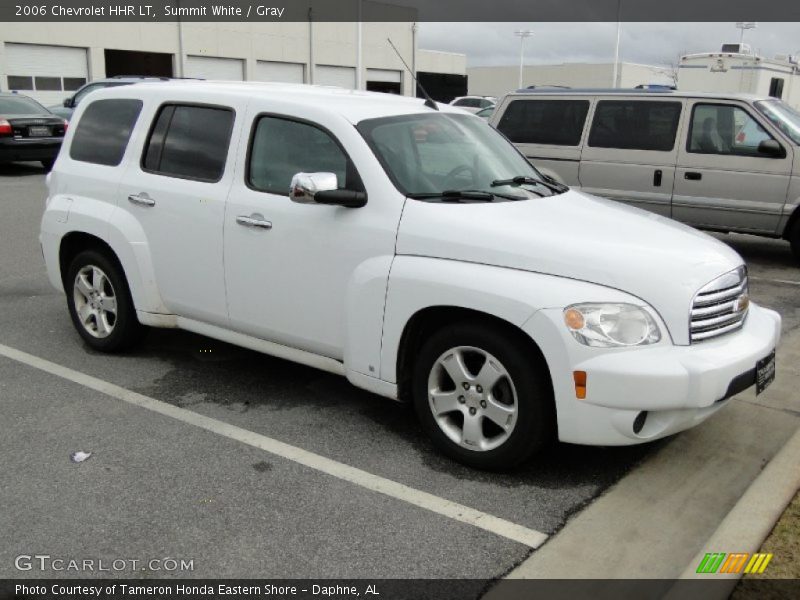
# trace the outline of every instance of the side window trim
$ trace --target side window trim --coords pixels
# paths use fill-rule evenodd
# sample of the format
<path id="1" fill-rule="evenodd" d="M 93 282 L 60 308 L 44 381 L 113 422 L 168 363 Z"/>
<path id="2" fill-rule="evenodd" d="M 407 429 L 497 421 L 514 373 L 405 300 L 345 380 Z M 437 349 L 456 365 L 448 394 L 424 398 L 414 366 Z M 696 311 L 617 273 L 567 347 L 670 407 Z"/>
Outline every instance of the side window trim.
<path id="1" fill-rule="evenodd" d="M 231 149 L 237 114 L 236 109 L 231 106 L 215 104 L 176 100 L 167 100 L 158 105 L 153 115 L 141 152 L 139 163 L 140 170 L 152 175 L 205 183 L 218 183 L 224 178 L 227 171 L 231 153 Z M 160 167 L 163 156 L 164 144 L 171 127 L 176 107 L 189 107 L 213 109 L 229 112 L 232 116 L 228 133 L 228 140 L 222 167 L 219 177 L 215 179 L 193 177 L 150 169 L 145 167 L 145 160 L 149 149 L 152 136 L 160 118 L 162 111 L 166 108 L 172 108 L 158 155 L 158 163 Z"/>
<path id="2" fill-rule="evenodd" d="M 343 145 L 336 135 L 325 126 L 313 121 L 299 117 L 279 113 L 265 112 L 260 112 L 254 115 L 250 125 L 245 162 L 244 179 L 245 185 L 251 190 L 258 193 L 289 197 L 289 192 L 288 188 L 283 192 L 261 189 L 254 186 L 251 181 L 251 165 L 253 148 L 259 123 L 262 118 L 273 118 L 306 125 L 317 129 L 329 136 L 340 150 L 353 170 L 358 181 L 361 185 L 362 190 L 366 195 L 366 189 L 356 165 Z"/>
<path id="3" fill-rule="evenodd" d="M 695 110 L 700 106 L 729 107 L 741 110 L 753 121 L 773 140 L 777 142 L 783 147 L 784 145 L 770 128 L 757 117 L 745 106 L 729 102 L 715 102 L 708 99 L 698 99 L 693 102 L 688 117 L 688 125 L 685 143 L 685 152 L 689 154 L 719 156 L 735 156 L 751 158 L 758 157 L 753 155 L 733 152 L 729 153 L 708 152 L 704 152 L 691 149 L 692 138 L 694 126 Z"/>

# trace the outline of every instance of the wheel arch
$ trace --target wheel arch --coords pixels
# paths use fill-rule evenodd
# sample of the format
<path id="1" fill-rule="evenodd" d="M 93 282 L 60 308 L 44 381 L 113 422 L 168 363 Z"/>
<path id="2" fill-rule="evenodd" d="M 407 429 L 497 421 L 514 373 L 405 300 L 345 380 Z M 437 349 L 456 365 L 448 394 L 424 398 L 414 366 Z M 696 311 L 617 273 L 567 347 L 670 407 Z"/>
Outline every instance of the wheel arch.
<path id="1" fill-rule="evenodd" d="M 798 204 L 790 215 L 782 233 L 782 238 L 786 240 L 791 240 L 791 237 L 795 229 L 800 227 L 799 222 L 800 224 L 800 204 Z"/>
<path id="2" fill-rule="evenodd" d="M 549 369 L 547 359 L 538 344 L 518 326 L 505 319 L 484 311 L 452 305 L 436 305 L 423 308 L 412 315 L 406 324 L 400 337 L 397 354 L 396 369 L 399 400 L 406 402 L 411 401 L 411 383 L 413 368 L 413 360 L 428 337 L 440 329 L 462 322 L 481 323 L 504 331 L 507 335 L 515 337 L 519 342 L 529 348 L 533 354 L 540 361 L 549 377 Z"/>

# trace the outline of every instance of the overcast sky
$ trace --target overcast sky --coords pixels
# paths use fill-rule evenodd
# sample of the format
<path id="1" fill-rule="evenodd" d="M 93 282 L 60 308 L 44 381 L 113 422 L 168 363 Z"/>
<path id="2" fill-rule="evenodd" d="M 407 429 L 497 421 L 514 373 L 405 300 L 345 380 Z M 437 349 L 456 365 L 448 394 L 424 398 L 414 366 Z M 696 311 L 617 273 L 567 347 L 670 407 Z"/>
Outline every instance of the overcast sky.
<path id="1" fill-rule="evenodd" d="M 617 23 L 428 23 L 419 23 L 418 47 L 426 49 L 466 53 L 469 66 L 500 65 L 519 65 L 519 38 L 514 36 L 514 31 L 528 29 L 534 31 L 534 35 L 525 41 L 526 63 L 595 62 L 613 62 Z M 719 50 L 722 43 L 739 41 L 740 31 L 731 23 L 623 23 L 620 52 L 623 61 L 663 65 L 677 63 L 677 57 L 681 54 Z M 745 31 L 744 41 L 765 56 L 772 57 L 777 54 L 800 54 L 800 23 L 758 23 L 757 28 Z"/>

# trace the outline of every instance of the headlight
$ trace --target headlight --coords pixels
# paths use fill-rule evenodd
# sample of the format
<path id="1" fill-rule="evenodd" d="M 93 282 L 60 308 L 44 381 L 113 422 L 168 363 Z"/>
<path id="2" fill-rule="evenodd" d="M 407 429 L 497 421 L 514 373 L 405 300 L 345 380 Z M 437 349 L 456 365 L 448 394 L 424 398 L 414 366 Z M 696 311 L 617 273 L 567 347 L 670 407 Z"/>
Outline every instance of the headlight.
<path id="1" fill-rule="evenodd" d="M 564 322 L 576 340 L 588 346 L 603 347 L 622 347 L 652 344 L 661 340 L 661 334 L 658 326 L 648 312 L 642 308 L 629 304 L 612 304 L 585 303 L 568 306 L 564 311 Z"/>

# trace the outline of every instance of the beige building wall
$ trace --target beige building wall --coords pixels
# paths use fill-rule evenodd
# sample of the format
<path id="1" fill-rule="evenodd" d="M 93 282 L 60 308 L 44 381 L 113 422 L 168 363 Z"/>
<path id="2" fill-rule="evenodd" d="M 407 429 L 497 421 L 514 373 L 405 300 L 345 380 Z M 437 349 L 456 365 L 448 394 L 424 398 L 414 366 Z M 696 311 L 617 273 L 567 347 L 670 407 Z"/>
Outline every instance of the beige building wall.
<path id="1" fill-rule="evenodd" d="M 563 63 L 548 65 L 526 65 L 523 72 L 523 88 L 530 85 L 545 86 L 565 86 L 573 88 L 607 88 L 613 86 L 613 63 Z M 469 94 L 498 97 L 519 87 L 519 66 L 514 66 L 467 67 Z M 631 63 L 621 63 L 618 75 L 619 87 L 634 87 L 641 84 L 672 84 L 667 68 Z"/>
<path id="2" fill-rule="evenodd" d="M 310 65 L 310 32 L 313 28 L 315 66 L 322 65 L 354 68 L 357 61 L 358 24 L 317 22 L 279 23 L 220 22 L 216 23 L 183 23 L 183 50 L 185 56 L 241 59 L 244 64 L 243 72 L 246 80 L 256 79 L 257 61 L 273 61 L 303 64 L 307 84 L 314 75 Z M 104 49 L 113 49 L 167 53 L 173 55 L 173 71 L 176 76 L 182 73 L 178 58 L 179 46 L 178 23 L 113 23 L 18 23 L 0 30 L 0 89 L 8 90 L 4 44 L 14 43 L 86 48 L 89 80 L 106 77 Z M 387 42 L 389 37 L 410 66 L 414 57 L 412 22 L 362 23 L 362 82 L 365 87 L 369 69 L 394 72 L 400 80 L 402 94 L 410 95 L 413 91 L 410 74 Z M 465 56 L 417 50 L 418 69 L 446 72 L 451 68 L 463 75 L 466 67 Z M 55 92 L 42 93 L 52 103 Z M 54 64 L 54 75 L 59 68 Z M 36 97 L 36 91 L 27 93 Z M 59 95 L 66 97 L 69 91 Z"/>

